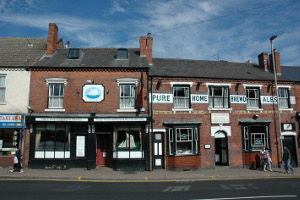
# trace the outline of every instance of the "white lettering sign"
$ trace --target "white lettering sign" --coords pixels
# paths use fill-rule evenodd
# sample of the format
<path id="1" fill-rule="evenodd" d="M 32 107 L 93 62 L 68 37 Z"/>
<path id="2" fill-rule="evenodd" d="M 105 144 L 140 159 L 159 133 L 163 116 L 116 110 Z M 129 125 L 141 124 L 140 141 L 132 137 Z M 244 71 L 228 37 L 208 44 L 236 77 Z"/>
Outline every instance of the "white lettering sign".
<path id="1" fill-rule="evenodd" d="M 171 94 L 155 93 L 153 93 L 152 96 L 152 102 L 155 103 L 173 103 L 173 95 Z M 151 96 L 151 94 L 148 95 Z"/>
<path id="2" fill-rule="evenodd" d="M 276 104 L 277 103 L 277 99 L 276 96 L 261 96 L 261 103 L 264 104 Z"/>
<path id="3" fill-rule="evenodd" d="M 247 103 L 247 99 L 245 95 L 230 95 L 230 103 L 235 103 L 246 104 Z"/>
<path id="4" fill-rule="evenodd" d="M 208 95 L 202 95 L 196 94 L 192 94 L 191 97 L 191 102 L 194 103 L 208 103 Z"/>

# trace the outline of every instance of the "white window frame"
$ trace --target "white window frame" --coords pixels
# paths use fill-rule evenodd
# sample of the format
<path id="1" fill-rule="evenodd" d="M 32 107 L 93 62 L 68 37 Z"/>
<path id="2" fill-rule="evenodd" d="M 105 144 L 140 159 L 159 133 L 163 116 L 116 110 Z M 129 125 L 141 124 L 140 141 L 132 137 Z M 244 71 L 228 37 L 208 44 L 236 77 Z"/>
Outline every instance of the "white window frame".
<path id="1" fill-rule="evenodd" d="M 0 102 L 4 103 L 5 101 L 6 86 L 7 79 L 7 75 L 5 74 L 0 74 L 0 77 L 4 77 L 4 84 L 2 87 L 0 84 L 0 89 L 3 90 L 4 90 L 3 99 L 4 100 L 0 100 Z"/>
<path id="2" fill-rule="evenodd" d="M 129 108 L 121 107 L 121 85 L 133 85 L 137 88 L 139 83 L 139 79 L 133 78 L 124 78 L 120 79 L 116 79 L 117 85 L 119 88 L 119 109 L 117 109 L 117 112 L 136 112 L 139 110 L 135 109 L 135 99 L 134 102 L 134 106 L 133 108 Z M 136 88 L 135 90 L 135 94 L 134 99 L 136 95 Z"/>
<path id="3" fill-rule="evenodd" d="M 253 87 L 247 87 L 246 90 L 247 105 L 247 109 L 259 109 L 260 107 L 260 89 L 256 87 L 257 88 Z M 255 97 L 254 98 L 250 98 L 249 96 L 249 92 L 253 90 L 255 95 Z M 254 101 L 256 105 L 257 106 L 252 106 L 250 105 L 250 101 Z"/>
<path id="4" fill-rule="evenodd" d="M 190 88 L 189 86 L 179 85 L 181 86 L 177 85 L 174 85 L 173 90 L 173 108 L 176 109 L 190 109 Z M 181 97 L 176 96 L 175 91 L 178 88 L 183 88 L 184 90 L 184 97 L 179 96 Z M 181 102 L 183 99 L 183 104 L 185 105 L 181 106 L 176 102 Z"/>
<path id="5" fill-rule="evenodd" d="M 195 128 L 175 128 L 176 132 L 175 134 L 175 138 L 176 144 L 175 142 L 176 155 L 186 155 L 195 154 L 193 150 L 194 150 L 193 147 L 194 133 L 193 129 Z M 190 153 L 181 153 L 179 152 L 177 147 L 178 143 L 190 143 L 191 145 Z M 188 136 L 188 139 L 186 140 L 182 140 L 181 135 L 181 131 L 182 129 L 187 130 L 189 134 L 189 129 L 191 132 L 191 139 L 188 134 L 187 138 Z M 177 134 L 179 133 L 176 131 L 179 131 L 180 136 L 178 140 L 178 138 Z"/>
<path id="6" fill-rule="evenodd" d="M 119 95 L 119 108 L 125 110 L 123 109 L 131 110 L 135 109 L 135 102 L 136 90 L 136 86 L 132 84 L 120 84 Z M 126 87 L 130 87 L 129 88 L 130 93 L 129 96 L 121 95 L 126 93 L 124 91 L 125 89 L 126 91 Z M 129 106 L 126 106 L 127 104 L 121 102 L 126 101 L 124 100 L 129 100 Z"/>
<path id="7" fill-rule="evenodd" d="M 230 107 L 230 94 L 229 96 L 230 88 L 227 84 L 207 84 L 209 91 L 209 108 L 220 109 L 229 109 Z M 210 91 L 212 88 L 212 94 L 214 94 L 214 89 L 217 88 L 222 88 L 222 96 L 217 96 L 218 98 L 222 98 L 223 101 L 222 106 L 218 106 L 214 105 L 214 101 L 215 97 L 214 95 L 211 96 Z M 224 89 L 227 89 L 227 97 L 224 96 Z M 225 107 L 225 103 L 224 98 L 227 98 L 227 104 Z"/>
<path id="8" fill-rule="evenodd" d="M 63 90 L 63 95 L 60 95 L 57 97 L 63 100 L 61 101 L 64 101 L 65 87 L 67 84 L 67 79 L 63 78 L 48 78 L 50 79 L 46 79 L 46 83 L 48 87 L 48 108 L 44 110 L 47 111 L 62 112 L 66 111 L 65 110 L 63 106 L 64 103 L 62 103 L 62 106 L 55 107 L 51 106 L 51 98 L 55 96 L 52 96 L 51 94 L 51 89 L 50 87 L 54 86 L 56 84 L 62 84 Z M 60 90 L 59 93 L 60 94 Z M 61 90 L 61 87 L 60 88 Z"/>
<path id="9" fill-rule="evenodd" d="M 290 108 L 289 101 L 289 90 L 288 92 L 289 88 L 287 87 L 278 87 L 278 92 L 279 104 L 279 108 L 282 109 L 286 109 Z M 280 95 L 280 93 L 281 95 L 280 90 L 284 90 L 284 92 L 286 96 L 281 97 Z M 286 105 L 287 104 L 286 106 L 283 106 L 281 102 L 282 102 L 283 99 Z"/>

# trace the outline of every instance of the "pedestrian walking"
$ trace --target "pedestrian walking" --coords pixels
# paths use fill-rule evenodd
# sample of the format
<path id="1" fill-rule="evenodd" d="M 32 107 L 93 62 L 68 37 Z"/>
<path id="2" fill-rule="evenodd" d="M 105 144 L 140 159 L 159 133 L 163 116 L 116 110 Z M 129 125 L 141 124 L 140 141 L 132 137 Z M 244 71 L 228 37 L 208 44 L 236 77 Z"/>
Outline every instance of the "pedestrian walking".
<path id="1" fill-rule="evenodd" d="M 269 159 L 267 152 L 265 148 L 262 148 L 261 154 L 261 158 L 262 162 L 263 170 L 266 171 L 268 162 L 268 157 Z"/>
<path id="2" fill-rule="evenodd" d="M 291 160 L 291 155 L 290 151 L 287 146 L 284 146 L 283 159 L 283 164 L 286 172 L 289 173 L 289 170 L 290 168 L 293 173 L 294 171 L 294 170 L 290 164 Z"/>
<path id="3" fill-rule="evenodd" d="M 267 162 L 267 164 L 269 171 L 273 171 L 272 168 L 272 160 L 270 154 L 268 150 L 266 150 L 266 153 L 268 157 Z"/>
<path id="4" fill-rule="evenodd" d="M 20 157 L 22 157 L 20 149 L 17 149 L 14 157 L 14 166 L 13 170 L 10 170 L 10 172 L 14 172 L 16 171 L 22 173 L 23 173 L 23 168 L 22 170 L 21 162 L 22 158 Z"/>

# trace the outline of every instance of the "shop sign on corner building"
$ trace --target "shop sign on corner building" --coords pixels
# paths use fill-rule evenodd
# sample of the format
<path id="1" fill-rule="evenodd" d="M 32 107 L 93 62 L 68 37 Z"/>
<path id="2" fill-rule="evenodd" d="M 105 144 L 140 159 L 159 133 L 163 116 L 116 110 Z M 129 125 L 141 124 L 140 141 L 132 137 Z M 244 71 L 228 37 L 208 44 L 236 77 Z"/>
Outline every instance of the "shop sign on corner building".
<path id="1" fill-rule="evenodd" d="M 88 84 L 83 86 L 83 97 L 82 97 L 85 102 L 102 102 L 104 99 L 104 88 L 102 84 Z"/>

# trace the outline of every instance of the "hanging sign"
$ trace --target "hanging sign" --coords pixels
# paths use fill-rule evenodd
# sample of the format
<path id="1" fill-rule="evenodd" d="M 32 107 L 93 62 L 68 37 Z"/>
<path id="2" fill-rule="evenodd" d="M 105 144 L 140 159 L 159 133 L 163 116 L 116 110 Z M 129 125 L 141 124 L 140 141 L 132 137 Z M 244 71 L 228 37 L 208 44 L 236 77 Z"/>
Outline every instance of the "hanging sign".
<path id="1" fill-rule="evenodd" d="M 99 84 L 100 85 L 94 85 L 96 84 L 90 85 L 91 84 L 83 86 L 83 97 L 82 97 L 85 102 L 100 102 L 104 100 L 104 89 L 103 85 Z"/>

